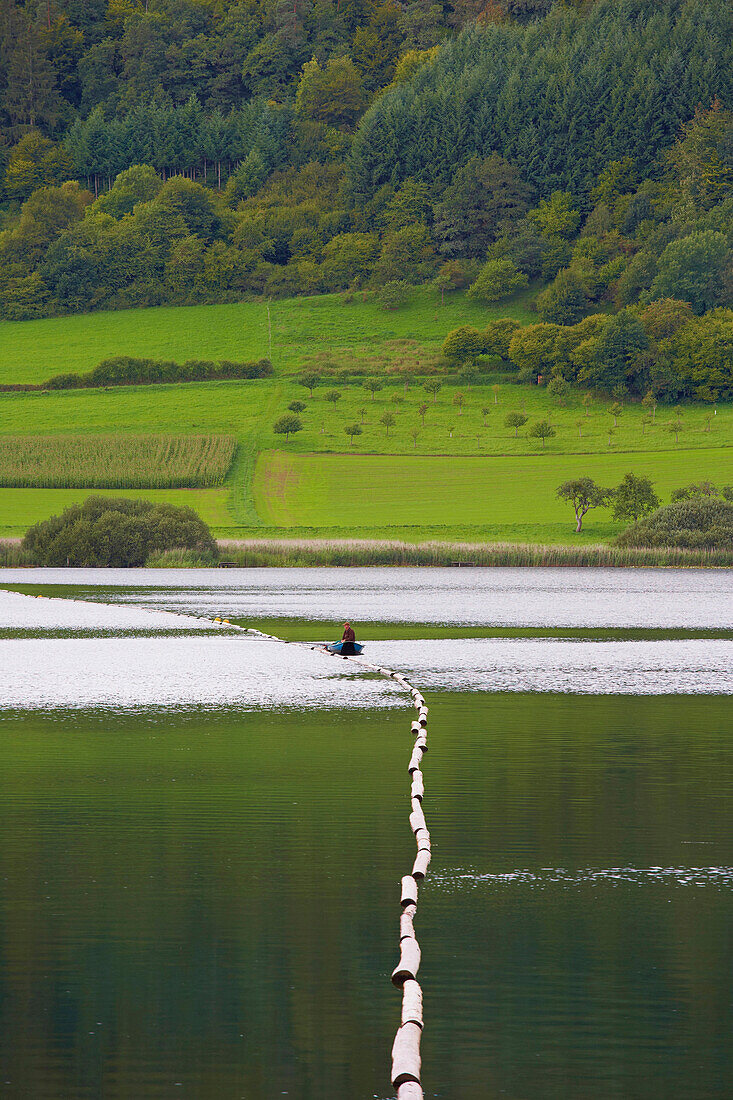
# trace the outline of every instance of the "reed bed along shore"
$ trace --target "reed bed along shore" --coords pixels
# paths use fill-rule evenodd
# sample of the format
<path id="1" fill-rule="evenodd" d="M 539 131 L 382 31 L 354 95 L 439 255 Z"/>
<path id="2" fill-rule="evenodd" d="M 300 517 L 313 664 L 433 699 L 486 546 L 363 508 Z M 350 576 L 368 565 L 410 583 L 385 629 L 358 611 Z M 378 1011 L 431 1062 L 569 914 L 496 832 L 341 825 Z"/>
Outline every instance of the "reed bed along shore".
<path id="1" fill-rule="evenodd" d="M 434 541 L 417 544 L 386 540 L 333 539 L 283 540 L 255 538 L 234 542 L 224 540 L 219 543 L 221 561 L 243 567 L 368 566 L 492 566 L 515 567 L 733 567 L 733 550 L 690 550 L 674 548 L 625 548 L 603 545 L 570 546 L 497 543 L 478 544 Z M 173 551 L 162 555 L 148 564 L 162 565 L 187 564 L 182 554 Z"/>
<path id="2" fill-rule="evenodd" d="M 29 555 L 22 548 L 19 540 L 4 540 L 0 542 L 0 568 L 5 567 L 9 568 L 30 566 L 33 565 Z"/>
<path id="3" fill-rule="evenodd" d="M 16 436 L 0 437 L 0 486 L 32 488 L 177 488 L 214 487 L 222 484 L 233 462 L 238 441 L 230 435 L 177 436 L 171 435 L 116 435 Z"/>
<path id="4" fill-rule="evenodd" d="M 395 541 L 349 540 L 301 540 L 251 539 L 235 543 L 221 541 L 219 560 L 205 559 L 190 550 L 170 550 L 151 556 L 145 565 L 152 568 L 207 568 L 224 565 L 243 567 L 301 567 L 418 566 L 549 567 L 733 568 L 733 550 L 691 550 L 676 548 L 623 548 L 601 545 L 577 547 L 559 545 L 479 544 L 440 542 L 413 544 Z M 31 566 L 35 564 L 17 540 L 0 541 L 0 568 Z"/>

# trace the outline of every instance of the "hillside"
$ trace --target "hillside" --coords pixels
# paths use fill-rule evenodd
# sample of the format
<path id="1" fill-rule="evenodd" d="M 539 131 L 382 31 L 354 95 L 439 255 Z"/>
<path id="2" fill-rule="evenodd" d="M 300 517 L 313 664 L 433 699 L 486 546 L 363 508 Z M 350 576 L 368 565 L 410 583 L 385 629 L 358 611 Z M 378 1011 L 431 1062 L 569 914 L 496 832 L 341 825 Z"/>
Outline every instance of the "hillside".
<path id="1" fill-rule="evenodd" d="M 559 481 L 588 473 L 609 487 L 629 471 L 651 477 L 661 495 L 694 480 L 730 483 L 733 370 L 733 12 L 726 0 L 459 1 L 440 7 L 423 0 L 342 0 L 274 7 L 257 0 L 48 0 L 17 0 L 0 15 L 0 372 L 0 529 L 15 534 L 94 487 L 192 502 L 220 534 L 307 530 L 563 541 L 569 509 L 553 495 Z M 606 509 L 595 510 L 579 539 L 608 538 L 621 528 Z"/>
<path id="2" fill-rule="evenodd" d="M 58 487 L 60 467 L 76 480 L 87 462 L 89 487 L 103 484 L 98 443 L 120 456 L 109 492 L 191 503 L 221 536 L 325 534 L 402 537 L 412 541 L 438 537 L 553 542 L 574 541 L 572 511 L 555 497 L 555 487 L 567 477 L 588 475 L 607 485 L 617 484 L 627 471 L 650 477 L 665 500 L 672 489 L 692 481 L 733 482 L 733 406 L 688 404 L 682 412 L 628 401 L 615 411 L 613 398 L 549 393 L 546 388 L 520 384 L 509 371 L 494 368 L 475 375 L 457 372 L 440 359 L 443 325 L 470 320 L 485 327 L 499 311 L 456 295 L 442 307 L 434 293 L 419 293 L 402 309 L 387 313 L 370 301 L 342 302 L 340 298 L 296 299 L 271 304 L 275 375 L 261 380 L 0 393 L 0 433 L 13 441 L 9 450 L 0 444 L 0 531 L 11 536 L 87 494 L 84 488 Z M 268 349 L 267 308 L 254 304 L 131 311 L 4 325 L 5 381 L 40 379 L 50 370 L 92 366 L 99 352 L 125 347 L 147 354 L 175 350 L 183 358 L 217 354 L 258 356 Z M 167 467 L 156 457 L 166 436 L 201 448 L 204 438 L 233 439 L 238 450 L 222 485 L 205 488 L 191 474 L 190 488 L 164 488 Z M 622 528 L 606 509 L 589 513 L 580 542 L 607 539 Z M 126 484 L 122 464 L 128 438 L 152 437 L 148 486 L 140 474 L 140 442 Z M 28 450 L 38 467 L 48 440 L 47 482 L 18 482 L 21 457 Z M 272 427 L 294 401 L 302 404 L 302 429 L 287 440 Z M 309 361 L 333 373 L 316 382 L 312 394 L 298 379 Z M 528 435 L 533 425 L 548 418 L 555 434 L 543 442 Z M 527 419 L 515 429 L 505 422 L 511 412 Z M 362 433 L 350 438 L 344 428 L 357 424 Z M 382 378 L 373 394 L 362 382 Z"/>

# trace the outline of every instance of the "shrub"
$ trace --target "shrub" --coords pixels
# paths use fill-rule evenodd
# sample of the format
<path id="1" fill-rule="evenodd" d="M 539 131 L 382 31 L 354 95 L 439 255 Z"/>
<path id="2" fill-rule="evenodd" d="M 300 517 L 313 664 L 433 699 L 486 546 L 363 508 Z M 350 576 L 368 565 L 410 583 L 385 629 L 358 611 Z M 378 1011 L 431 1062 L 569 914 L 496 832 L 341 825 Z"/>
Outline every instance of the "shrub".
<path id="1" fill-rule="evenodd" d="M 564 325 L 571 325 L 579 320 L 586 308 L 587 301 L 582 282 L 576 272 L 568 267 L 559 272 L 553 283 L 544 290 L 537 298 L 536 303 L 538 315 L 542 321 Z"/>
<path id="2" fill-rule="evenodd" d="M 442 349 L 444 356 L 449 360 L 456 363 L 473 363 L 484 352 L 486 345 L 485 339 L 481 332 L 474 327 L 465 325 L 451 331 L 443 342 Z"/>
<path id="3" fill-rule="evenodd" d="M 411 288 L 407 282 L 398 280 L 391 280 L 379 288 L 377 295 L 384 310 L 394 310 L 405 304 L 408 300 Z"/>
<path id="4" fill-rule="evenodd" d="M 23 539 L 22 548 L 38 566 L 103 567 L 134 567 L 143 565 L 149 555 L 175 549 L 195 551 L 198 556 L 214 561 L 218 553 L 216 545 L 206 525 L 192 509 L 163 503 L 155 504 L 145 500 L 107 498 L 100 496 L 90 496 L 82 505 L 74 505 L 63 512 L 30 528 Z"/>
<path id="5" fill-rule="evenodd" d="M 506 318 L 489 323 L 483 333 L 485 354 L 495 355 L 505 360 L 509 360 L 509 346 L 515 333 L 521 326 L 515 320 Z"/>
<path id="6" fill-rule="evenodd" d="M 484 264 L 477 278 L 468 291 L 468 297 L 479 301 L 490 302 L 498 301 L 513 294 L 520 289 L 526 288 L 528 284 L 528 279 L 526 275 L 517 269 L 516 265 L 509 259 L 491 259 Z"/>
<path id="7" fill-rule="evenodd" d="M 729 549 L 733 543 L 733 503 L 715 497 L 703 496 L 680 501 L 661 508 L 625 531 L 616 540 L 618 545 L 630 547 L 676 547 L 692 549 Z"/>
<path id="8" fill-rule="evenodd" d="M 86 374 L 66 373 L 54 376 L 38 385 L 1 385 L 0 390 L 50 390 L 148 384 L 177 383 L 212 380 L 252 379 L 270 377 L 274 372 L 269 358 L 251 362 L 192 360 L 181 364 L 170 361 L 124 356 L 118 356 L 103 361 Z"/>

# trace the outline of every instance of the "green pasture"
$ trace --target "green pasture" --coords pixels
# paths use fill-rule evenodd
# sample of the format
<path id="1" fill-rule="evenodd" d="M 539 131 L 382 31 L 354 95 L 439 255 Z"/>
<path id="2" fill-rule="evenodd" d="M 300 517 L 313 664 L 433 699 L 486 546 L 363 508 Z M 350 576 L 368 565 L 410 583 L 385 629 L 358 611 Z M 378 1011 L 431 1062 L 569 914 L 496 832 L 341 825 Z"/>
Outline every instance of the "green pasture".
<path id="1" fill-rule="evenodd" d="M 238 441 L 237 455 L 222 489 L 133 490 L 134 495 L 191 504 L 220 536 L 277 535 L 389 537 L 415 541 L 442 539 L 563 542 L 574 537 L 568 511 L 554 499 L 557 483 L 586 473 L 610 485 L 629 471 L 651 475 L 664 498 L 673 487 L 706 477 L 721 483 L 733 482 L 733 406 L 685 406 L 678 441 L 670 428 L 677 414 L 661 405 L 649 424 L 639 403 L 626 403 L 614 427 L 609 400 L 597 398 L 586 408 L 577 392 L 562 406 L 535 386 L 444 384 L 435 400 L 420 384 L 387 380 L 374 398 L 359 384 L 317 386 L 312 398 L 292 375 L 299 366 L 328 359 L 380 371 L 404 357 L 419 362 L 422 347 L 433 356 L 448 330 L 462 323 L 482 324 L 499 315 L 531 320 L 524 299 L 490 310 L 457 295 L 447 295 L 443 306 L 433 290 L 421 289 L 406 308 L 386 313 L 375 300 L 357 295 L 349 303 L 337 295 L 270 302 L 275 375 L 273 379 L 0 394 L 0 436 L 40 436 L 103 434 L 231 435 Z M 148 309 L 0 325 L 0 379 L 8 382 L 37 381 L 60 371 L 91 369 L 104 356 L 121 353 L 180 359 L 195 357 L 254 358 L 268 353 L 267 305 L 261 301 L 233 305 Z M 86 495 L 86 489 L 0 489 L 0 533 L 13 536 Z M 303 430 L 288 440 L 272 432 L 273 423 L 296 398 L 304 403 Z M 610 538 L 618 529 L 605 511 L 587 517 L 584 540 Z M 538 419 L 550 419 L 557 434 L 544 447 L 527 432 Z M 503 423 L 509 412 L 524 413 L 529 421 L 517 434 Z M 352 447 L 343 428 L 356 422 L 363 429 Z M 330 389 L 339 395 L 335 403 L 326 399 Z"/>
<path id="2" fill-rule="evenodd" d="M 388 383 L 373 397 L 359 384 L 316 387 L 313 397 L 293 379 L 279 378 L 268 380 L 215 382 L 0 394 L 0 433 L 13 435 L 123 432 L 188 434 L 228 433 L 263 450 L 282 445 L 289 452 L 348 452 L 467 455 L 498 455 L 614 453 L 625 451 L 671 451 L 682 455 L 690 449 L 716 449 L 733 444 L 733 406 L 685 406 L 678 443 L 669 428 L 676 416 L 670 408 L 659 406 L 653 424 L 643 425 L 644 409 L 637 402 L 625 405 L 614 429 L 609 400 L 598 398 L 586 410 L 578 393 L 559 407 L 543 388 L 504 384 L 496 391 L 488 384 L 475 386 L 444 385 L 434 401 L 421 384 Z M 307 406 L 300 416 L 304 429 L 288 441 L 272 432 L 273 423 L 296 398 Z M 549 418 L 557 434 L 543 448 L 540 440 L 528 438 L 527 430 L 536 420 Z M 524 412 L 529 423 L 516 434 L 503 423 L 508 412 Z M 363 430 L 351 447 L 344 426 L 358 422 Z M 389 429 L 379 422 L 386 413 L 396 421 Z M 330 389 L 340 396 L 335 404 L 326 399 Z M 428 406 L 423 425 L 419 407 L 424 403 Z M 462 408 L 455 403 L 458 394 L 463 396 Z"/>
<path id="3" fill-rule="evenodd" d="M 557 406 L 542 388 L 512 385 L 460 387 L 445 384 L 434 402 L 421 386 L 390 383 L 372 399 L 360 385 L 341 386 L 336 404 L 326 400 L 326 387 L 317 387 L 312 398 L 294 379 L 281 379 L 0 394 L 0 433 L 14 436 L 108 433 L 228 434 L 238 439 L 237 458 L 222 490 L 137 490 L 137 495 L 178 501 L 182 493 L 219 535 L 274 534 L 279 529 L 350 534 L 355 525 L 365 537 L 500 539 L 562 542 L 572 533 L 553 498 L 556 485 L 564 478 L 588 473 L 602 481 L 617 480 L 627 471 L 649 472 L 662 492 L 698 478 L 733 482 L 733 407 L 686 406 L 678 444 L 668 428 L 674 413 L 660 406 L 654 424 L 643 426 L 641 405 L 625 405 L 609 444 L 609 402 L 597 399 L 587 410 L 575 395 L 566 406 Z M 0 491 L 0 533 L 14 534 L 84 496 L 84 490 L 14 489 Z M 546 445 L 503 426 L 507 412 L 524 410 L 530 421 L 550 417 L 557 434 Z M 288 441 L 272 432 L 272 424 L 295 398 L 304 401 L 303 430 Z M 609 538 L 617 529 L 602 511 L 587 519 L 588 538 Z M 343 425 L 363 421 L 361 434 L 350 447 Z M 387 413 L 396 419 L 388 434 L 380 419 Z M 428 406 L 423 427 L 419 407 L 424 401 Z M 485 506 L 488 489 L 494 494 L 490 511 Z M 490 459 L 491 482 L 487 489 L 485 470 Z M 454 404 L 456 394 L 463 393 L 463 407 Z"/>
<path id="4" fill-rule="evenodd" d="M 419 539 L 430 526 L 433 538 L 444 527 L 444 538 L 471 537 L 479 539 L 554 543 L 576 541 L 572 509 L 555 497 L 556 486 L 567 478 L 588 475 L 605 485 L 615 486 L 628 470 L 651 478 L 663 500 L 680 482 L 713 476 L 725 482 L 733 481 L 733 448 L 684 453 L 684 472 L 680 473 L 680 457 L 676 452 L 599 455 L 536 455 L 524 457 L 452 457 L 349 455 L 298 455 L 277 451 L 265 452 L 258 460 L 253 484 L 257 513 L 274 527 L 340 528 L 358 537 L 390 535 L 409 538 L 409 528 Z M 622 529 L 605 508 L 590 512 L 584 521 L 583 541 L 602 541 Z"/>
<path id="5" fill-rule="evenodd" d="M 374 396 L 358 384 L 337 387 L 317 386 L 311 399 L 306 389 L 293 382 L 283 382 L 277 412 L 284 413 L 293 396 L 307 405 L 300 416 L 304 429 L 290 439 L 285 449 L 294 452 L 329 451 L 355 453 L 458 455 L 611 454 L 627 451 L 684 451 L 695 448 L 716 448 L 733 443 L 733 406 L 690 405 L 683 409 L 678 441 L 670 428 L 677 416 L 670 407 L 658 406 L 653 422 L 644 424 L 646 410 L 638 403 L 626 403 L 614 422 L 609 399 L 595 398 L 587 409 L 576 391 L 564 405 L 558 405 L 542 387 L 512 384 L 467 386 L 445 383 L 435 399 L 418 383 L 405 385 L 392 381 Z M 545 442 L 527 435 L 532 423 L 548 418 L 557 434 Z M 507 413 L 525 414 L 529 421 L 516 432 L 504 423 Z M 344 426 L 357 422 L 363 431 L 351 445 Z M 278 438 L 271 433 L 271 424 L 262 423 L 261 445 Z M 392 427 L 380 423 L 386 413 L 395 419 Z M 339 394 L 339 400 L 332 404 L 327 398 L 329 391 Z M 424 417 L 419 411 L 422 404 L 428 405 Z"/>
<path id="6" fill-rule="evenodd" d="M 0 383 L 37 383 L 62 372 L 89 372 L 99 361 L 117 354 L 184 361 L 192 358 L 248 360 L 270 355 L 270 338 L 267 303 L 261 300 L 231 304 L 114 311 L 22 322 L 0 322 Z M 346 351 L 366 355 L 394 340 L 412 340 L 422 344 L 440 345 L 449 330 L 463 324 L 484 325 L 490 320 L 508 316 L 527 322 L 532 319 L 525 294 L 506 304 L 490 307 L 469 300 L 461 291 L 446 295 L 442 304 L 439 293 L 431 288 L 417 288 L 406 306 L 386 312 L 373 297 L 356 294 L 349 303 L 339 294 L 271 301 L 270 310 L 273 361 L 277 369 L 297 370 L 319 352 Z"/>

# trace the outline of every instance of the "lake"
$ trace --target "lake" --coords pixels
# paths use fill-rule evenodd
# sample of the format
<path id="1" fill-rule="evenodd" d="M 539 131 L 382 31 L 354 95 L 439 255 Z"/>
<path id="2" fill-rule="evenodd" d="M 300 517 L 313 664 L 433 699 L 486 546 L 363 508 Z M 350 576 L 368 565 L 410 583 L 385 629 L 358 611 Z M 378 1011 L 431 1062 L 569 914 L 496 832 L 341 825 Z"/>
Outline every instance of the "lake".
<path id="1" fill-rule="evenodd" d="M 347 616 L 367 641 L 365 658 L 401 670 L 424 692 L 430 708 L 425 807 L 433 839 L 433 861 L 417 914 L 426 1023 L 422 1046 L 425 1095 L 455 1100 L 584 1100 L 588 1097 L 699 1100 L 732 1096 L 733 745 L 733 576 L 719 571 L 439 569 L 235 570 L 3 570 L 0 597 L 0 935 L 0 1096 L 15 1098 L 390 1099 L 389 1054 L 401 1003 L 388 977 L 397 960 L 398 885 L 412 858 L 407 770 L 412 712 L 399 686 L 299 645 L 285 646 L 212 625 L 213 614 L 304 640 L 335 636 Z"/>

